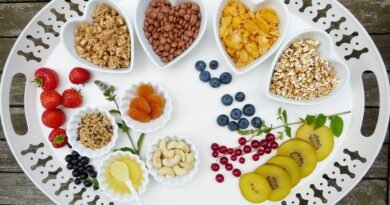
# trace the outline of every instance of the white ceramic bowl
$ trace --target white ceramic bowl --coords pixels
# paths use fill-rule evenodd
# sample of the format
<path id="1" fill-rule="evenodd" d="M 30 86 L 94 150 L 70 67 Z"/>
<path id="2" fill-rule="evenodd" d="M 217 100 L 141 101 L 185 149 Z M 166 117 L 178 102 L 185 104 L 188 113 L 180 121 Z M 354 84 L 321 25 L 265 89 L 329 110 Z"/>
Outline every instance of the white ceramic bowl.
<path id="1" fill-rule="evenodd" d="M 81 66 L 91 70 L 96 71 L 108 73 L 126 73 L 130 72 L 133 68 L 135 58 L 134 51 L 134 35 L 130 19 L 116 1 L 108 0 L 92 0 L 87 3 L 85 11 L 83 16 L 79 18 L 74 19 L 67 22 L 63 27 L 60 34 L 61 40 L 69 54 L 76 60 L 80 63 Z M 79 56 L 74 47 L 75 43 L 75 37 L 74 32 L 78 26 L 82 23 L 92 23 L 92 15 L 96 8 L 97 4 L 99 4 L 102 3 L 116 10 L 119 15 L 123 17 L 128 28 L 130 37 L 131 44 L 130 48 L 130 64 L 128 68 L 116 69 L 112 69 L 101 67 L 92 63 L 91 63 L 84 59 Z"/>
<path id="2" fill-rule="evenodd" d="M 170 119 L 172 110 L 173 110 L 171 98 L 169 96 L 167 91 L 160 86 L 151 82 L 139 82 L 141 83 L 132 85 L 130 89 L 125 90 L 123 95 L 120 99 L 120 110 L 122 118 L 129 127 L 135 131 L 145 133 L 149 133 L 157 130 L 163 127 Z M 164 97 L 165 103 L 163 114 L 158 118 L 146 123 L 140 122 L 133 119 L 127 114 L 132 99 L 138 96 L 137 91 L 139 84 L 147 84 L 152 86 L 157 93 Z"/>
<path id="3" fill-rule="evenodd" d="M 128 157 L 134 160 L 140 165 L 143 175 L 142 183 L 138 190 L 139 195 L 140 195 L 145 192 L 148 184 L 149 183 L 148 172 L 146 168 L 145 163 L 136 155 L 134 155 L 128 152 L 117 151 L 112 153 L 111 153 L 104 158 L 101 162 L 98 168 L 98 176 L 99 184 L 104 194 L 111 199 L 116 201 L 123 202 L 128 202 L 128 203 L 134 200 L 135 198 L 130 194 L 127 195 L 115 193 L 112 188 L 109 187 L 107 183 L 105 176 L 104 178 L 105 172 L 105 171 L 110 170 L 111 163 L 116 159 L 119 158 L 124 157 Z"/>
<path id="4" fill-rule="evenodd" d="M 222 42 L 221 38 L 219 37 L 219 33 L 220 19 L 222 11 L 224 7 L 230 0 L 223 0 L 219 5 L 217 12 L 215 13 L 213 25 L 214 30 L 214 34 L 217 44 L 218 48 L 226 61 L 232 69 L 234 73 L 239 74 L 244 74 L 250 71 L 255 68 L 274 54 L 280 46 L 285 38 L 286 37 L 289 24 L 289 13 L 287 8 L 283 1 L 277 0 L 263 0 L 259 1 L 251 0 L 234 0 L 244 4 L 253 12 L 267 7 L 272 8 L 275 10 L 280 20 L 280 23 L 278 27 L 281 34 L 277 40 L 267 52 L 263 55 L 256 59 L 251 63 L 241 68 L 238 68 L 225 49 Z"/>
<path id="5" fill-rule="evenodd" d="M 272 99 L 282 102 L 291 104 L 300 105 L 314 105 L 327 102 L 339 95 L 343 91 L 350 79 L 350 74 L 349 69 L 346 64 L 341 61 L 336 60 L 336 58 L 332 40 L 328 34 L 323 31 L 319 30 L 312 30 L 303 31 L 294 36 L 284 43 L 279 50 L 276 55 L 271 66 L 271 71 L 268 78 L 268 83 L 266 87 L 266 95 Z M 327 59 L 335 71 L 336 75 L 339 79 L 339 84 L 329 95 L 321 97 L 311 100 L 298 100 L 287 98 L 279 95 L 271 94 L 270 90 L 272 79 L 273 74 L 275 66 L 279 60 L 284 51 L 295 41 L 303 40 L 308 39 L 318 40 L 320 43 L 318 50 L 319 55 L 323 58 Z"/>
<path id="6" fill-rule="evenodd" d="M 153 177 L 154 179 L 164 185 L 173 186 L 180 186 L 192 180 L 198 171 L 199 159 L 199 153 L 194 144 L 186 138 L 182 136 L 178 135 L 168 135 L 168 136 L 158 139 L 151 145 L 147 152 L 146 157 L 146 162 L 149 172 Z M 158 174 L 158 170 L 153 167 L 152 162 L 152 157 L 154 152 L 158 147 L 162 139 L 168 141 L 172 140 L 183 141 L 189 145 L 190 149 L 194 156 L 195 161 L 194 166 L 194 167 L 188 174 L 184 176 L 168 177 L 161 176 Z"/>
<path id="7" fill-rule="evenodd" d="M 108 111 L 97 108 L 93 108 L 85 107 L 87 108 L 80 109 L 73 115 L 71 117 L 68 123 L 66 132 L 68 137 L 68 143 L 72 146 L 73 150 L 77 151 L 80 155 L 85 156 L 92 158 L 101 156 L 111 151 L 115 144 L 118 138 L 118 127 L 113 116 L 110 115 Z M 107 116 L 111 123 L 113 128 L 113 135 L 110 142 L 105 146 L 99 149 L 94 150 L 86 147 L 80 143 L 77 139 L 79 124 L 81 122 L 81 118 L 85 115 L 90 113 L 101 113 L 106 116 Z"/>
<path id="8" fill-rule="evenodd" d="M 203 0 L 169 0 L 172 5 L 177 5 L 182 3 L 191 2 L 196 3 L 199 5 L 201 16 L 201 21 L 199 30 L 198 35 L 191 45 L 180 55 L 175 58 L 171 61 L 167 63 L 162 62 L 159 56 L 155 52 L 147 39 L 146 40 L 145 34 L 143 29 L 146 12 L 150 4 L 151 0 L 140 0 L 138 4 L 136 16 L 135 21 L 135 29 L 139 40 L 146 53 L 153 63 L 160 69 L 165 69 L 171 66 L 179 61 L 191 51 L 200 41 L 203 36 L 206 29 L 207 23 L 207 11 Z"/>

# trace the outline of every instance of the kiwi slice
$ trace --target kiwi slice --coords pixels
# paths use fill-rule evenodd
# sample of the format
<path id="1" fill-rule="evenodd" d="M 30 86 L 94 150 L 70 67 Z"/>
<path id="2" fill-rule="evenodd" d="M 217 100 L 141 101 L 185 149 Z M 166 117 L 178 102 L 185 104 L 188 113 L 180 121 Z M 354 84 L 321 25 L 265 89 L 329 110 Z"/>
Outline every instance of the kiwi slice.
<path id="1" fill-rule="evenodd" d="M 283 169 L 277 166 L 271 165 L 266 165 L 268 164 L 258 167 L 255 171 L 255 173 L 259 174 L 266 178 L 272 189 L 272 190 L 268 198 L 268 200 L 273 201 L 279 201 L 283 199 L 289 194 L 292 187 L 290 178 L 287 172 Z"/>
<path id="2" fill-rule="evenodd" d="M 283 143 L 279 148 L 277 152 L 278 155 L 286 156 L 290 157 L 296 161 L 300 167 L 301 169 L 301 173 L 302 177 L 306 177 L 307 176 L 315 169 L 317 162 L 317 154 L 315 149 L 312 145 L 307 142 L 303 140 L 297 139 L 293 139 Z"/>
<path id="3" fill-rule="evenodd" d="M 296 138 L 301 139 L 308 142 L 315 148 L 317 153 L 318 161 L 322 161 L 323 160 L 330 154 L 333 149 L 334 145 L 334 137 L 332 132 L 330 128 L 323 126 L 317 129 L 313 129 L 315 128 L 314 124 L 310 125 L 306 124 L 304 124 L 297 130 L 296 137 Z"/>
<path id="4" fill-rule="evenodd" d="M 267 164 L 274 165 L 278 166 L 284 169 L 288 174 L 291 180 L 292 186 L 292 187 L 296 186 L 301 179 L 301 170 L 297 162 L 293 159 L 289 157 L 285 156 L 280 156 L 278 155 L 271 158 L 267 161 Z"/>
<path id="5" fill-rule="evenodd" d="M 254 173 L 248 173 L 241 176 L 239 182 L 239 186 L 242 194 L 244 198 L 250 202 L 255 203 L 261 203 L 268 199 L 269 196 L 271 192 L 271 188 L 266 178 L 258 174 Z"/>

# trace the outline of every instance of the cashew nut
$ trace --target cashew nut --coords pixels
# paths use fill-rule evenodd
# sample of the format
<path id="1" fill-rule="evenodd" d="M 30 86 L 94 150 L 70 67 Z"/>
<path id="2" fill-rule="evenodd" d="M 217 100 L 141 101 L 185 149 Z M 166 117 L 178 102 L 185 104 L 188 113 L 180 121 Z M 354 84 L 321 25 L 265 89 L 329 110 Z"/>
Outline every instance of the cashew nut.
<path id="1" fill-rule="evenodd" d="M 175 150 L 175 157 L 176 155 L 180 156 L 180 160 L 183 161 L 185 161 L 186 157 L 186 155 L 183 151 L 179 150 Z"/>
<path id="2" fill-rule="evenodd" d="M 194 164 L 194 157 L 193 153 L 191 153 L 187 155 L 186 158 L 185 162 L 190 164 Z"/>
<path id="3" fill-rule="evenodd" d="M 162 140 L 161 141 L 159 145 L 159 147 L 163 155 L 169 158 L 173 157 L 175 153 L 174 150 L 168 150 L 167 148 L 167 144 L 165 140 L 164 139 Z"/>
<path id="4" fill-rule="evenodd" d="M 176 175 L 179 176 L 183 176 L 188 174 L 189 172 L 189 170 L 181 167 L 178 165 L 177 165 L 173 167 L 173 169 Z"/>
<path id="5" fill-rule="evenodd" d="M 172 167 L 176 165 L 180 162 L 181 158 L 179 155 L 176 155 L 172 158 L 164 159 L 162 160 L 162 164 L 166 167 Z"/>
<path id="6" fill-rule="evenodd" d="M 173 141 L 168 142 L 167 147 L 167 149 L 173 149 L 177 147 L 178 142 L 175 140 L 171 140 Z"/>
<path id="7" fill-rule="evenodd" d="M 174 177 L 175 175 L 175 173 L 173 169 L 168 167 L 163 167 L 158 170 L 158 174 L 162 176 Z"/>
<path id="8" fill-rule="evenodd" d="M 180 166 L 188 170 L 192 170 L 193 166 L 193 163 L 192 165 L 186 162 L 182 162 L 178 164 L 180 165 Z"/>
<path id="9" fill-rule="evenodd" d="M 154 153 L 152 157 L 152 164 L 154 168 L 161 168 L 162 166 L 161 158 L 160 158 L 162 153 L 161 153 L 160 149 L 157 149 Z"/>

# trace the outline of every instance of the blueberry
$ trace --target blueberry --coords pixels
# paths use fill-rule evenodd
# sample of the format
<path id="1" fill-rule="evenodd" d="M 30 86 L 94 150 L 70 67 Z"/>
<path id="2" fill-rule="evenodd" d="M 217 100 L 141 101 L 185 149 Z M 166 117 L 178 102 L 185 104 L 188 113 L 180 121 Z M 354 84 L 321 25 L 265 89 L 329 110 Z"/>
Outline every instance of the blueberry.
<path id="1" fill-rule="evenodd" d="M 84 181 L 84 186 L 87 187 L 91 187 L 92 185 L 92 181 L 88 179 Z"/>
<path id="2" fill-rule="evenodd" d="M 200 60 L 196 62 L 195 66 L 196 70 L 200 71 L 201 72 L 205 70 L 206 68 L 206 63 L 202 60 Z"/>
<path id="3" fill-rule="evenodd" d="M 262 121 L 260 117 L 254 117 L 251 121 L 252 126 L 256 128 L 260 128 L 262 124 Z"/>
<path id="4" fill-rule="evenodd" d="M 242 92 L 237 92 L 235 96 L 235 100 L 239 102 L 243 102 L 245 99 L 245 94 Z"/>
<path id="5" fill-rule="evenodd" d="M 73 157 L 77 157 L 76 158 L 80 156 L 78 152 L 74 151 L 72 151 L 71 155 L 72 153 Z"/>
<path id="6" fill-rule="evenodd" d="M 86 169 L 83 165 L 82 167 L 78 167 L 78 171 L 81 172 L 85 172 L 86 170 Z"/>
<path id="7" fill-rule="evenodd" d="M 74 181 L 75 184 L 77 185 L 81 184 L 82 181 L 78 178 L 77 177 Z"/>
<path id="8" fill-rule="evenodd" d="M 222 96 L 221 100 L 222 104 L 226 106 L 230 106 L 233 102 L 233 97 L 231 95 L 227 94 L 226 94 Z"/>
<path id="9" fill-rule="evenodd" d="M 218 78 L 211 78 L 209 83 L 211 87 L 216 88 L 218 88 L 220 86 L 221 82 Z"/>
<path id="10" fill-rule="evenodd" d="M 235 108 L 231 111 L 230 115 L 232 119 L 233 118 L 235 120 L 239 120 L 241 118 L 242 114 L 241 110 L 236 108 Z"/>
<path id="11" fill-rule="evenodd" d="M 68 163 L 66 167 L 68 168 L 66 169 L 72 170 L 74 168 L 73 164 L 69 163 Z"/>
<path id="12" fill-rule="evenodd" d="M 251 104 L 246 104 L 243 108 L 243 114 L 246 116 L 253 116 L 255 113 L 255 107 Z"/>
<path id="13" fill-rule="evenodd" d="M 219 65 L 218 61 L 214 60 L 212 60 L 209 64 L 210 69 L 214 69 L 213 70 L 217 69 Z"/>
<path id="14" fill-rule="evenodd" d="M 210 73 L 211 72 L 206 71 L 202 71 L 199 76 L 200 80 L 204 82 L 206 82 L 210 81 L 211 76 Z"/>
<path id="15" fill-rule="evenodd" d="M 82 180 L 86 180 L 88 178 L 88 174 L 85 172 L 81 172 L 79 176 L 80 179 Z"/>
<path id="16" fill-rule="evenodd" d="M 228 127 L 228 128 L 230 131 L 234 131 L 238 130 L 238 124 L 236 122 L 233 121 L 229 122 Z"/>
<path id="17" fill-rule="evenodd" d="M 93 171 L 89 173 L 91 178 L 96 178 L 97 176 L 97 172 L 95 171 Z"/>
<path id="18" fill-rule="evenodd" d="M 80 172 L 77 170 L 73 170 L 72 172 L 72 176 L 75 177 L 79 177 L 80 176 Z"/>
<path id="19" fill-rule="evenodd" d="M 69 163 L 70 162 L 73 160 L 73 156 L 71 155 L 66 155 L 65 160 L 65 161 Z"/>
<path id="20" fill-rule="evenodd" d="M 77 167 L 84 167 L 85 166 L 80 160 L 77 165 Z"/>
<path id="21" fill-rule="evenodd" d="M 73 165 L 73 169 L 76 170 L 80 169 L 78 168 L 80 167 L 76 164 L 77 165 Z"/>
<path id="22" fill-rule="evenodd" d="M 230 73 L 226 72 L 225 72 L 221 74 L 220 77 L 220 81 L 224 84 L 229 84 L 232 80 L 232 75 Z"/>
<path id="23" fill-rule="evenodd" d="M 217 120 L 217 124 L 220 126 L 225 126 L 229 123 L 229 119 L 227 115 L 221 115 L 219 116 L 218 116 Z"/>
<path id="24" fill-rule="evenodd" d="M 80 159 L 80 161 L 83 165 L 87 165 L 89 162 L 89 158 L 84 156 Z"/>
<path id="25" fill-rule="evenodd" d="M 86 165 L 86 171 L 89 173 L 93 171 L 94 171 L 94 167 L 92 165 L 88 165 L 87 167 Z"/>
<path id="26" fill-rule="evenodd" d="M 68 142 L 67 144 L 68 148 L 72 149 L 72 147 Z"/>
<path id="27" fill-rule="evenodd" d="M 238 123 L 240 129 L 245 129 L 249 127 L 249 121 L 245 118 L 243 118 L 239 120 Z"/>
<path id="28" fill-rule="evenodd" d="M 75 165 L 79 163 L 79 160 L 77 159 L 72 159 L 70 163 L 73 165 Z"/>

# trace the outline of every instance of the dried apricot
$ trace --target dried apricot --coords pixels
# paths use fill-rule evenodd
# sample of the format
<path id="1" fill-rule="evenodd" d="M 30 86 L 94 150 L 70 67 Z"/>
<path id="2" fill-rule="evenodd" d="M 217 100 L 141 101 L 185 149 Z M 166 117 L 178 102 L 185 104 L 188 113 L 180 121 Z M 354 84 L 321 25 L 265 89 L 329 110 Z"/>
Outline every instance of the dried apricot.
<path id="1" fill-rule="evenodd" d="M 162 107 L 165 105 L 165 100 L 161 95 L 157 94 L 151 94 L 153 95 L 149 95 L 146 99 L 149 103 L 155 103 Z"/>
<path id="2" fill-rule="evenodd" d="M 139 96 L 146 97 L 154 93 L 155 93 L 155 91 L 153 87 L 149 85 L 145 84 L 141 84 L 138 88 L 138 92 L 137 90 Z"/>
<path id="3" fill-rule="evenodd" d="M 159 105 L 155 103 L 150 103 L 151 109 L 152 111 L 150 115 L 151 115 L 151 119 L 155 119 L 159 117 L 163 114 L 163 110 L 160 105 Z"/>
<path id="4" fill-rule="evenodd" d="M 128 111 L 128 115 L 133 119 L 140 122 L 148 122 L 152 119 L 151 118 L 149 115 L 142 111 L 135 108 L 130 108 Z"/>
<path id="5" fill-rule="evenodd" d="M 151 109 L 147 100 L 143 97 L 139 97 L 141 96 L 137 97 L 133 99 L 132 100 L 130 104 L 130 108 L 135 108 L 140 110 L 148 114 L 151 112 Z"/>

